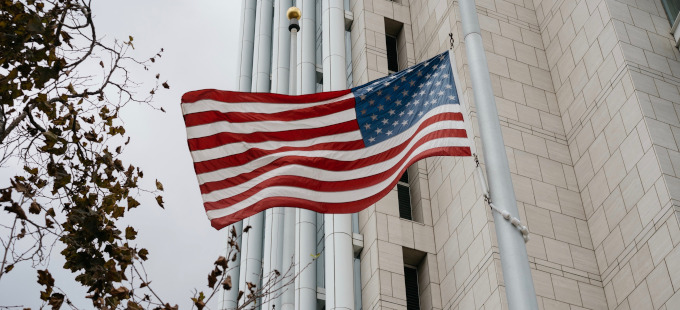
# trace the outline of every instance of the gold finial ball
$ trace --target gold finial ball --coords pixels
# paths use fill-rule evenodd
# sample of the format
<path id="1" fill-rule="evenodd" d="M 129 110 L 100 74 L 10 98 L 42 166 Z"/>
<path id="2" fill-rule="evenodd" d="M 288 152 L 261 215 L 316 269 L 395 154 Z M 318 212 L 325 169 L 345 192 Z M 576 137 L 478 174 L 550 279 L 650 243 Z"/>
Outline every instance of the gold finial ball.
<path id="1" fill-rule="evenodd" d="M 289 20 L 294 18 L 299 20 L 301 16 L 301 12 L 299 8 L 295 7 L 290 7 L 287 11 L 287 17 Z"/>

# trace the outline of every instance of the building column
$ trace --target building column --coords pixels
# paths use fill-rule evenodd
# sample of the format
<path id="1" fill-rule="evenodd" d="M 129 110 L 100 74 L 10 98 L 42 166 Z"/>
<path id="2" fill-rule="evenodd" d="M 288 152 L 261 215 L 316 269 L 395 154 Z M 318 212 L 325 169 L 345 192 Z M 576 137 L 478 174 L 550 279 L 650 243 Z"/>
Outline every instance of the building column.
<path id="1" fill-rule="evenodd" d="M 325 277 L 326 309 L 330 310 L 337 309 L 354 309 L 353 254 L 351 224 L 351 214 L 328 214 L 324 216 L 325 248 Z M 322 19 L 323 43 L 322 47 L 324 91 L 329 91 L 346 89 L 345 35 L 344 24 L 344 4 L 342 0 L 322 0 Z"/>
<path id="2" fill-rule="evenodd" d="M 271 45 L 272 41 L 272 15 L 273 11 L 272 0 L 258 0 L 255 15 L 255 36 L 253 52 L 253 64 L 252 69 L 253 75 L 251 92 L 270 92 L 270 86 Z M 239 286 L 247 296 L 246 282 L 250 282 L 255 284 L 257 288 L 261 287 L 260 279 L 262 270 L 264 217 L 264 211 L 243 220 L 243 230 L 249 229 L 247 233 L 243 232 L 242 239 L 241 268 L 241 273 L 239 279 Z"/>
<path id="3" fill-rule="evenodd" d="M 238 90 L 242 92 L 250 92 L 252 84 L 252 72 L 255 25 L 255 14 L 256 6 L 254 1 L 243 0 L 241 4 L 241 28 L 239 33 L 240 55 Z M 220 309 L 232 309 L 237 308 L 240 277 L 240 266 L 241 252 L 236 252 L 238 263 L 229 270 L 228 275 L 231 276 L 233 285 L 231 290 L 223 290 Z M 242 233 L 243 222 L 239 222 L 225 228 L 229 233 L 233 228 L 238 234 Z M 237 239 L 239 246 L 243 246 L 241 235 Z M 231 257 L 226 258 L 231 260 Z"/>
<path id="4" fill-rule="evenodd" d="M 272 56 L 271 93 L 289 94 L 290 54 L 290 33 L 288 29 L 288 20 L 286 16 L 286 10 L 292 6 L 292 0 L 275 0 L 273 21 L 274 28 L 273 37 Z M 285 208 L 277 207 L 265 211 L 265 223 L 264 246 L 263 266 L 264 282 L 269 277 L 270 281 L 275 269 L 283 275 L 286 270 L 282 270 L 282 254 L 284 239 L 284 212 Z M 270 285 L 269 290 L 276 292 L 266 297 L 262 302 L 262 309 L 281 308 L 281 297 L 278 291 L 281 283 L 274 284 Z"/>

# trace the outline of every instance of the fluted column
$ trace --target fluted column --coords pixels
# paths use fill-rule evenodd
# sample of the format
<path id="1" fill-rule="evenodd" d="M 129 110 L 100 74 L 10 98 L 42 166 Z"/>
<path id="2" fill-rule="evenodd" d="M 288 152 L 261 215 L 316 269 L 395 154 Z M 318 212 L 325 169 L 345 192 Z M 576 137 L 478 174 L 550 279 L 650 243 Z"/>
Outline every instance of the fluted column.
<path id="1" fill-rule="evenodd" d="M 351 214 L 326 214 L 324 218 L 325 246 L 325 275 L 326 309 L 330 310 L 339 309 L 354 309 L 353 270 L 353 257 L 351 223 Z M 329 91 L 347 89 L 346 77 L 344 22 L 344 6 L 342 0 L 322 0 L 322 24 L 323 38 L 322 47 L 324 91 Z"/>

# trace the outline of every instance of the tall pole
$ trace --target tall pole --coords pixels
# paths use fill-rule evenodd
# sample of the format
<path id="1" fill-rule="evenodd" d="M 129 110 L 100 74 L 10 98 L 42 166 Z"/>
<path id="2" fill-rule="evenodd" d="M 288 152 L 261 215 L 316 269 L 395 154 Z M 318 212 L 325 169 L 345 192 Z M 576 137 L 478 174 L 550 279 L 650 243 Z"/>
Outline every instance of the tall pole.
<path id="1" fill-rule="evenodd" d="M 295 280 L 295 304 L 297 309 L 315 309 L 317 294 L 317 267 L 312 255 L 321 251 L 317 249 L 317 212 L 297 208 L 295 212 L 295 246 L 296 272 L 297 276 Z M 316 0 L 297 0 L 296 3 L 301 10 L 300 29 L 299 37 L 297 41 L 295 88 L 298 95 L 316 93 Z"/>
<path id="2" fill-rule="evenodd" d="M 295 262 L 295 246 L 296 242 L 295 235 L 295 208 L 284 208 L 284 222 L 283 241 L 282 264 L 286 275 L 291 275 L 295 277 L 297 273 L 294 266 Z M 297 33 L 300 29 L 298 21 L 300 18 L 300 10 L 295 7 L 291 7 L 287 10 L 286 15 L 290 22 L 288 28 L 290 36 L 289 79 L 288 92 L 291 96 L 296 94 L 296 77 L 297 41 Z M 284 287 L 281 293 L 281 309 L 286 310 L 291 310 L 295 309 L 295 286 L 288 283 L 290 279 L 285 279 L 286 287 Z M 290 270 L 291 266 L 294 269 Z"/>
<path id="3" fill-rule="evenodd" d="M 489 184 L 490 197 L 495 206 L 510 213 L 514 217 L 519 218 L 513 186 L 495 101 L 492 90 L 489 72 L 474 0 L 459 0 L 460 13 L 469 66 L 472 85 L 477 111 L 478 122 Z M 509 310 L 537 310 L 538 306 L 528 260 L 525 242 L 520 232 L 498 212 L 493 212 L 494 222 L 498 243 Z"/>
<path id="4" fill-rule="evenodd" d="M 351 222 L 351 214 L 325 214 L 324 219 L 325 251 L 325 277 L 326 309 L 330 310 L 341 309 L 354 309 L 354 291 L 353 256 Z M 342 90 L 347 88 L 346 81 L 344 12 L 344 4 L 342 0 L 322 0 L 322 7 L 323 47 L 322 45 L 324 91 Z"/>

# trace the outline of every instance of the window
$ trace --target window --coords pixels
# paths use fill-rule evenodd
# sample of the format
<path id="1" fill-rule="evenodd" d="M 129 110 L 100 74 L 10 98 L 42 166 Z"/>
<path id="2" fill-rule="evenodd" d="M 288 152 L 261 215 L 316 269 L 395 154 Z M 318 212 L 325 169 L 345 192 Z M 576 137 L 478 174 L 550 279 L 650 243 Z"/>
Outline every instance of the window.
<path id="1" fill-rule="evenodd" d="M 386 49 L 388 64 L 388 73 L 391 74 L 408 67 L 406 55 L 406 43 L 405 34 L 403 30 L 403 23 L 387 18 L 383 19 L 385 24 L 386 44 Z"/>
<path id="2" fill-rule="evenodd" d="M 388 64 L 388 70 L 390 74 L 394 73 L 399 71 L 398 61 L 397 46 L 397 40 L 394 36 L 386 35 L 386 44 Z"/>
<path id="3" fill-rule="evenodd" d="M 673 25 L 680 11 L 680 0 L 661 0 L 663 6 L 671 25 Z"/>
<path id="4" fill-rule="evenodd" d="M 397 185 L 399 206 L 399 213 L 401 218 L 409 220 L 413 220 L 411 204 L 410 187 L 408 181 L 408 171 L 405 171 L 399 180 Z"/>
<path id="5" fill-rule="evenodd" d="M 404 265 L 405 282 L 407 305 L 407 310 L 420 310 L 420 301 L 418 283 L 418 272 L 417 268 L 408 265 Z"/>

